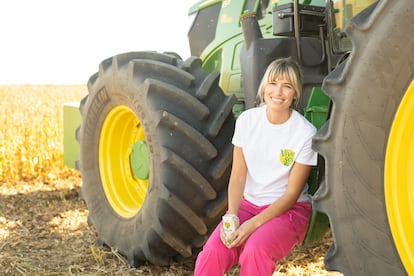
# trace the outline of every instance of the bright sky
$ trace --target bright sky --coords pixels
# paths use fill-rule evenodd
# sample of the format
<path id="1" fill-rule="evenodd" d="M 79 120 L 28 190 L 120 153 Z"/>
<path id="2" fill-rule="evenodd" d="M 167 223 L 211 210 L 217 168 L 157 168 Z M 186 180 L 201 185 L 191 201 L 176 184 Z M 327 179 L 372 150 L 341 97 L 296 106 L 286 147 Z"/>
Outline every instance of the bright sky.
<path id="1" fill-rule="evenodd" d="M 149 50 L 164 51 L 173 51 L 181 55 L 184 60 L 189 57 L 189 49 L 187 35 L 190 24 L 190 20 L 187 14 L 190 8 L 197 0 L 154 0 L 150 1 L 138 0 L 0 0 L 0 84 L 85 84 L 91 75 L 97 71 L 99 63 L 103 60 L 114 55 L 131 51 Z"/>

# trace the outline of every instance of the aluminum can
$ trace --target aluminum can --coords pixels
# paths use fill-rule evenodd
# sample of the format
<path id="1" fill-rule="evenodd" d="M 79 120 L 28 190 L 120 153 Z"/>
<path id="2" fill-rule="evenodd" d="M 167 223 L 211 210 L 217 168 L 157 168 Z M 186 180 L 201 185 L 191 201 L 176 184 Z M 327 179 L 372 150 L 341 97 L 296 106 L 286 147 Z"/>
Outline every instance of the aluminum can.
<path id="1" fill-rule="evenodd" d="M 239 220 L 237 216 L 232 214 L 227 214 L 222 217 L 223 223 L 223 230 L 226 236 L 226 237 L 232 234 L 238 228 L 239 224 Z"/>

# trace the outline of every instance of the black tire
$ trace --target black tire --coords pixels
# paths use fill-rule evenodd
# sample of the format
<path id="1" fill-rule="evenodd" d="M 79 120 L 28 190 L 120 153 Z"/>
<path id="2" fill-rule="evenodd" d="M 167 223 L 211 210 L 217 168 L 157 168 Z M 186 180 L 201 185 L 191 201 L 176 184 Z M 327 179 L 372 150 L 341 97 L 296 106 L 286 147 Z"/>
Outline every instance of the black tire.
<path id="1" fill-rule="evenodd" d="M 227 184 L 231 169 L 232 149 L 231 139 L 234 131 L 234 120 L 232 109 L 234 98 L 225 96 L 218 85 L 219 73 L 206 73 L 201 67 L 201 60 L 193 57 L 184 62 L 176 55 L 147 52 L 133 52 L 115 56 L 102 62 L 98 73 L 91 77 L 88 84 L 89 95 L 82 100 L 80 108 L 82 121 L 78 135 L 80 146 L 80 169 L 83 182 L 82 193 L 89 211 L 89 220 L 95 227 L 101 242 L 120 251 L 132 266 L 138 266 L 145 260 L 157 265 L 167 265 L 172 261 L 193 256 L 195 251 L 203 245 L 209 233 L 221 218 L 227 207 Z M 141 206 L 135 206 L 133 211 L 124 215 L 112 207 L 111 202 L 119 199 L 115 196 L 107 196 L 104 190 L 103 184 L 123 188 L 123 183 L 106 183 L 118 181 L 115 177 L 102 175 L 112 167 L 100 164 L 103 160 L 99 145 L 104 136 L 119 135 L 112 131 L 102 132 L 111 112 L 117 107 L 127 110 L 131 110 L 144 130 L 149 156 L 148 188 Z M 124 150 L 116 143 L 112 143 L 114 156 L 118 156 L 118 151 Z M 128 176 L 136 177 L 129 169 L 123 179 L 129 182 Z M 115 166 L 125 160 L 111 160 L 111 166 Z"/>
<path id="2" fill-rule="evenodd" d="M 325 158 L 326 166 L 325 180 L 315 196 L 314 208 L 329 215 L 333 236 L 333 243 L 325 258 L 326 269 L 340 271 L 347 275 L 407 275 L 393 239 L 387 214 L 384 187 L 384 165 L 389 134 L 397 109 L 413 78 L 414 72 L 414 36 L 412 24 L 412 14 L 414 14 L 414 0 L 385 0 L 377 2 L 353 18 L 347 29 L 347 33 L 353 43 L 352 55 L 325 79 L 323 87 L 334 103 L 330 119 L 314 138 L 314 148 Z"/>

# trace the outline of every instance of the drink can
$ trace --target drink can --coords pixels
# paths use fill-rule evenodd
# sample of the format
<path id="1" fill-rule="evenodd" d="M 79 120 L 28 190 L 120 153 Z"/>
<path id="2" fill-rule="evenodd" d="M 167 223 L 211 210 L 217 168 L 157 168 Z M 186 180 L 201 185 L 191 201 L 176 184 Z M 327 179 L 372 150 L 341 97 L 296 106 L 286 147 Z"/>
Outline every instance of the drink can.
<path id="1" fill-rule="evenodd" d="M 223 223 L 223 230 L 226 236 L 228 236 L 232 234 L 238 228 L 239 224 L 239 220 L 237 216 L 232 214 L 227 214 L 222 217 Z"/>

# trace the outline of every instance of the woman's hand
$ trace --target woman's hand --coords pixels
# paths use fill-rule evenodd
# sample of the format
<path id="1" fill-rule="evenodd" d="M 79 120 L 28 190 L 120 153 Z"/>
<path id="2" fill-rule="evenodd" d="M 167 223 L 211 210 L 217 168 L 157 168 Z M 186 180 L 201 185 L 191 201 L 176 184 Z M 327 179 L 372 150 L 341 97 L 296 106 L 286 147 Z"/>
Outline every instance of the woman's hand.
<path id="1" fill-rule="evenodd" d="M 248 238 L 257 228 L 257 226 L 255 223 L 253 218 L 251 219 L 246 221 L 233 233 L 230 236 L 226 237 L 222 228 L 221 231 L 220 235 L 223 242 L 228 248 L 232 248 L 241 246 Z"/>
<path id="2" fill-rule="evenodd" d="M 221 241 L 222 241 L 224 245 L 228 247 L 228 243 L 227 240 L 225 232 L 224 234 L 224 230 L 223 225 L 220 229 L 220 235 Z"/>

